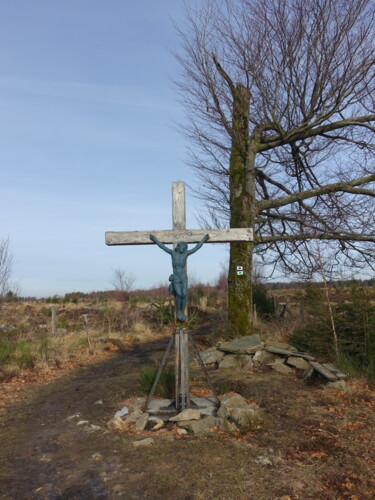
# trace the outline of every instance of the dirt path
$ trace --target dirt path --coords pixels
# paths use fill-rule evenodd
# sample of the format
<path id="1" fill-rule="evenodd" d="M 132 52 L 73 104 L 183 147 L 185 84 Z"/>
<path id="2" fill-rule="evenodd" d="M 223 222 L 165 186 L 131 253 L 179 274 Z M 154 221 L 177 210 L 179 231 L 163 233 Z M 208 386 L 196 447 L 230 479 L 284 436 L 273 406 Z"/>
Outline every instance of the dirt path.
<path id="1" fill-rule="evenodd" d="M 202 499 L 293 500 L 304 499 L 371 498 L 371 489 L 375 486 L 373 429 L 374 425 L 374 407 L 371 393 L 348 396 L 329 393 L 321 388 L 307 388 L 297 379 L 272 373 L 234 372 L 213 371 L 215 387 L 227 387 L 255 400 L 264 408 L 266 419 L 261 428 L 246 436 L 211 435 L 203 438 L 189 436 L 181 438 L 169 432 L 154 433 L 155 444 L 147 448 L 135 448 L 132 443 L 142 437 L 132 434 L 118 434 L 107 430 L 106 423 L 122 405 L 126 398 L 136 395 L 139 376 L 143 368 L 165 345 L 165 340 L 144 345 L 128 353 L 116 354 L 111 358 L 73 372 L 45 386 L 32 389 L 27 399 L 9 409 L 0 427 L 0 499 L 40 499 L 57 500 L 80 499 Z M 94 430 L 87 425 L 77 426 L 78 420 L 87 420 L 101 429 Z"/>

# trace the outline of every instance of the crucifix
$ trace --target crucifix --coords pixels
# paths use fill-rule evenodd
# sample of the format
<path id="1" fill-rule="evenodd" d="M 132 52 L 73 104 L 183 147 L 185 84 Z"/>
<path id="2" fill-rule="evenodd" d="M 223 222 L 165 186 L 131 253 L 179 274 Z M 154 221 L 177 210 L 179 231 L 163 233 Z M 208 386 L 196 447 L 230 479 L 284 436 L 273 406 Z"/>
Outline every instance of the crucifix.
<path id="1" fill-rule="evenodd" d="M 174 257 L 173 252 L 186 252 L 183 264 L 185 265 L 187 256 L 197 250 L 205 243 L 222 243 L 236 241 L 252 241 L 253 237 L 252 229 L 248 228 L 207 229 L 186 229 L 185 182 L 172 182 L 172 212 L 173 230 L 106 232 L 105 241 L 107 245 L 142 245 L 155 243 L 166 252 L 171 254 L 174 273 L 169 277 L 172 282 L 170 289 L 174 290 L 178 320 L 182 323 L 186 321 L 186 295 L 178 303 L 180 293 L 178 287 L 172 283 L 177 277 L 180 285 L 185 279 L 182 275 L 186 276 L 186 266 L 184 273 L 179 269 L 179 265 L 175 265 L 175 261 L 181 260 L 178 255 Z M 195 342 L 188 329 L 177 328 L 175 333 L 176 367 L 176 395 L 175 406 L 179 411 L 191 406 L 189 387 L 189 369 L 188 340 L 190 339 L 194 346 L 198 360 L 207 377 L 207 379 L 217 401 L 217 397 L 200 356 Z M 172 335 L 158 372 L 146 403 L 146 410 L 152 397 L 173 341 Z M 187 245 L 189 243 L 197 243 L 196 247 L 189 251 Z M 174 250 L 167 249 L 166 244 L 174 244 Z M 187 289 L 187 281 L 182 288 Z M 241 270 L 237 270 L 238 274 L 241 275 Z"/>

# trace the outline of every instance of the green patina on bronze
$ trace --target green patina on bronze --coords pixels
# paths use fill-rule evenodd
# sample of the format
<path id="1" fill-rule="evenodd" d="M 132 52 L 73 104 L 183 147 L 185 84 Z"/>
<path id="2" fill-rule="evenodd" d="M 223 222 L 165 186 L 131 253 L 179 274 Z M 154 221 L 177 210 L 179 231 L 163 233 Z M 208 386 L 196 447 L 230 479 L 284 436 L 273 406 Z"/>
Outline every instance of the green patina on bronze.
<path id="1" fill-rule="evenodd" d="M 155 235 L 151 234 L 150 239 L 160 248 L 171 255 L 172 261 L 173 274 L 169 278 L 170 283 L 169 290 L 171 294 L 175 296 L 175 301 L 177 313 L 177 319 L 181 322 L 185 322 L 187 318 L 185 313 L 187 305 L 188 278 L 186 268 L 187 258 L 201 248 L 204 243 L 208 240 L 209 236 L 207 233 L 198 244 L 190 250 L 188 250 L 188 245 L 184 242 L 179 242 L 174 250 L 170 249 L 157 239 Z"/>

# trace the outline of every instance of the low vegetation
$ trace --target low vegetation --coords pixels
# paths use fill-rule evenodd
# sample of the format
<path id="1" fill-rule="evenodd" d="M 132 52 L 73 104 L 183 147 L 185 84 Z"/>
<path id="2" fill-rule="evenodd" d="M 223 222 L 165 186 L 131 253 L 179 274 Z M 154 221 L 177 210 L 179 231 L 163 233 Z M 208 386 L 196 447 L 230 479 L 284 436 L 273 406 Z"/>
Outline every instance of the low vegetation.
<path id="1" fill-rule="evenodd" d="M 168 332 L 173 321 L 173 307 L 171 298 L 166 295 L 166 289 L 161 288 L 152 290 L 139 290 L 127 295 L 126 300 L 116 292 L 71 293 L 61 297 L 55 296 L 44 299 L 18 299 L 14 297 L 3 303 L 0 312 L 0 378 L 9 378 L 26 369 L 35 370 L 58 367 L 67 362 L 79 362 L 84 358 L 97 356 L 117 345 L 133 343 Z M 256 307 L 255 330 L 259 333 L 272 332 L 275 339 L 289 342 L 301 350 L 305 350 L 336 363 L 344 370 L 354 375 L 363 376 L 375 381 L 375 292 L 371 282 L 367 284 L 342 282 L 330 287 L 331 309 L 327 307 L 326 296 L 321 284 L 309 283 L 298 287 L 273 288 L 257 283 L 254 288 L 254 302 Z M 208 343 L 212 344 L 226 337 L 226 303 L 225 284 L 220 281 L 214 286 L 195 284 L 189 294 L 190 329 L 205 328 L 205 322 L 208 315 L 214 318 L 206 329 Z M 335 354 L 332 320 L 338 340 L 339 356 Z"/>

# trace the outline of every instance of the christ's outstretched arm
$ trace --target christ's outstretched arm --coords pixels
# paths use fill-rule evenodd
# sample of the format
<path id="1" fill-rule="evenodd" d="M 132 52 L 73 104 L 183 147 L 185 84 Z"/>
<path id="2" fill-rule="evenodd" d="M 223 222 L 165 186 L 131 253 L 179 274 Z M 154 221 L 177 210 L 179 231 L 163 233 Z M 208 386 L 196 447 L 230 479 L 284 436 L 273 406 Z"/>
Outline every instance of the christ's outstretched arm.
<path id="1" fill-rule="evenodd" d="M 187 254 L 188 256 L 194 253 L 200 249 L 205 242 L 209 239 L 209 235 L 207 233 L 198 244 L 192 249 L 187 251 Z"/>
<path id="2" fill-rule="evenodd" d="M 157 244 L 157 246 L 169 254 L 172 254 L 173 252 L 174 251 L 167 247 L 157 239 L 155 235 L 151 234 L 150 233 L 150 238 L 153 242 Z"/>

